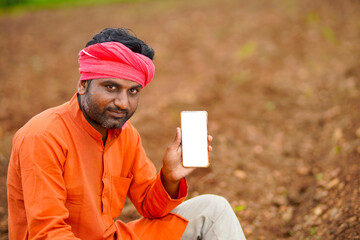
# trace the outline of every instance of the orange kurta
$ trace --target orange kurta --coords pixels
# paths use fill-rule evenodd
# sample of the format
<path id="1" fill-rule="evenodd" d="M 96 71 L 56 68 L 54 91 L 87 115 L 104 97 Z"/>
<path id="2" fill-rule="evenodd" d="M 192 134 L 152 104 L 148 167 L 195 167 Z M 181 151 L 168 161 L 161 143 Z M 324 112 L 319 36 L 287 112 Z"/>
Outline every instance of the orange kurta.
<path id="1" fill-rule="evenodd" d="M 185 179 L 181 180 L 178 199 L 171 199 L 162 185 L 160 177 L 151 161 L 147 158 L 141 144 L 140 136 L 134 127 L 129 123 L 122 130 L 109 130 L 108 136 L 105 147 L 102 142 L 102 136 L 85 119 L 79 107 L 76 94 L 70 101 L 58 107 L 47 110 L 34 117 L 15 134 L 13 142 L 13 148 L 9 165 L 7 185 L 8 190 L 9 228 L 10 240 L 35 239 L 82 239 L 89 240 L 112 239 L 116 231 L 118 240 L 137 239 L 162 239 L 171 240 L 180 239 L 182 234 L 186 227 L 187 221 L 181 217 L 169 212 L 184 200 L 187 194 L 187 185 Z M 118 221 L 114 222 L 114 218 L 119 216 L 123 208 L 126 196 L 128 196 L 140 214 L 146 218 L 128 224 Z"/>

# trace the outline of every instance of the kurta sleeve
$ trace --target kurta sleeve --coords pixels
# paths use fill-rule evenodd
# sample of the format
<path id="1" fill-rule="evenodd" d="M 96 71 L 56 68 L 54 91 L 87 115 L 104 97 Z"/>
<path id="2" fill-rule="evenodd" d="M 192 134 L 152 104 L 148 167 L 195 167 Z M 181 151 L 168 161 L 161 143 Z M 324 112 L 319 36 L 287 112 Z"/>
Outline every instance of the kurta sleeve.
<path id="1" fill-rule="evenodd" d="M 67 151 L 63 144 L 52 138 L 51 134 L 46 132 L 40 134 L 24 137 L 20 144 L 17 145 L 12 157 L 17 158 L 18 166 L 21 177 L 21 181 L 23 192 L 23 196 L 26 212 L 29 235 L 29 239 L 59 239 L 63 240 L 77 239 L 72 232 L 70 226 L 66 223 L 69 213 L 65 205 L 67 195 L 63 175 L 63 166 L 65 162 Z"/>
<path id="2" fill-rule="evenodd" d="M 129 197 L 140 214 L 147 218 L 160 218 L 168 214 L 173 209 L 185 200 L 188 190 L 188 186 L 184 177 L 180 182 L 180 184 L 177 198 L 173 199 L 169 196 L 161 181 L 161 172 L 157 173 L 155 168 L 152 162 L 146 155 L 141 143 L 140 136 L 134 128 L 134 151 L 135 149 L 134 158 L 134 163 L 132 168 L 133 180 L 129 190 Z"/>

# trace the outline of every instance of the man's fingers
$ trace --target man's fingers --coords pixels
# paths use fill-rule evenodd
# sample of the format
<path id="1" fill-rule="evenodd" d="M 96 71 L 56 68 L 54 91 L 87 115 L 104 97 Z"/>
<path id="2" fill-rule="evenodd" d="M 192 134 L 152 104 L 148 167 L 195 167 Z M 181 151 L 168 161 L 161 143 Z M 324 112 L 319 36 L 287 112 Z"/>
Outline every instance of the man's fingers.
<path id="1" fill-rule="evenodd" d="M 208 141 L 208 143 L 212 142 L 213 138 L 211 135 L 208 135 L 208 139 L 207 137 Z M 208 151 L 211 152 L 212 150 L 212 146 L 210 145 L 208 145 Z"/>

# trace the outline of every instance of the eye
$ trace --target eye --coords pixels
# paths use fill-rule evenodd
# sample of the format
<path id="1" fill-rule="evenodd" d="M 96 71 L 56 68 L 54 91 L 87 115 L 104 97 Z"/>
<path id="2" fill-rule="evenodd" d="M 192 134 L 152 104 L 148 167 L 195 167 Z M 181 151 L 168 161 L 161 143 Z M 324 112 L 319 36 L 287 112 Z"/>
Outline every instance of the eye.
<path id="1" fill-rule="evenodd" d="M 133 95 L 137 94 L 139 91 L 139 89 L 135 88 L 133 88 L 129 90 L 129 93 Z"/>
<path id="2" fill-rule="evenodd" d="M 116 86 L 114 85 L 106 85 L 107 90 L 112 91 L 116 90 Z"/>

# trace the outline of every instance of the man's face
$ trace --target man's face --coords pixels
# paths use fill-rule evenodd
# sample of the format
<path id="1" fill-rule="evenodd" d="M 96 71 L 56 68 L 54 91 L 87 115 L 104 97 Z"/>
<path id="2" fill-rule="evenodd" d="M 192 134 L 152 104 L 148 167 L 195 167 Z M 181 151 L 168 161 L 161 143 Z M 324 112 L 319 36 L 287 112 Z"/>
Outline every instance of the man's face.
<path id="1" fill-rule="evenodd" d="M 133 115 L 136 110 L 142 86 L 134 81 L 114 78 L 109 79 L 94 79 L 89 86 L 87 81 L 81 81 L 78 87 L 78 91 L 81 96 L 81 108 L 86 118 L 93 127 L 101 133 L 106 132 L 106 129 L 120 129 L 128 119 Z"/>

